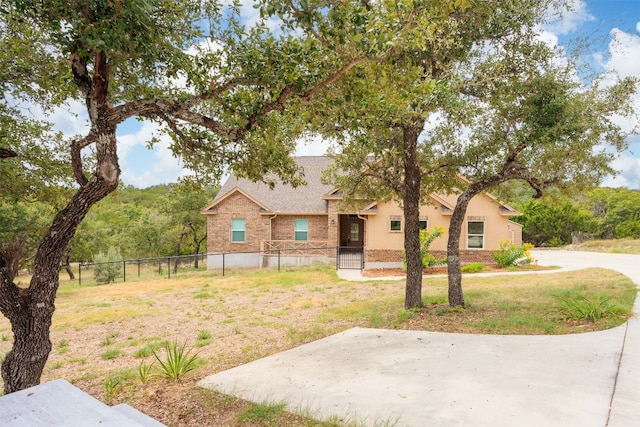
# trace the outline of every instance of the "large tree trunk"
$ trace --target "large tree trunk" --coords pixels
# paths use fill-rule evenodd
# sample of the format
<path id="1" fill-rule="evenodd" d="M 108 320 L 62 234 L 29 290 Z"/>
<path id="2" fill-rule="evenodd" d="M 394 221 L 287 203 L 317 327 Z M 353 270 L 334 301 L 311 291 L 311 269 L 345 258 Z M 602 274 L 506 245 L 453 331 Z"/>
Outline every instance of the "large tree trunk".
<path id="1" fill-rule="evenodd" d="M 468 189 L 459 196 L 450 221 L 447 249 L 448 285 L 448 302 L 451 307 L 460 306 L 465 306 L 461 283 L 462 279 L 460 255 L 459 251 L 461 231 L 469 203 L 474 194 Z"/>
<path id="2" fill-rule="evenodd" d="M 405 298 L 405 309 L 422 307 L 422 261 L 420 251 L 419 228 L 419 220 L 421 180 L 421 171 L 417 156 L 417 142 L 421 129 L 413 128 L 404 128 L 404 168 L 405 175 L 403 191 L 404 223 L 404 245 L 407 267 Z"/>
<path id="3" fill-rule="evenodd" d="M 59 273 L 63 253 L 91 206 L 117 188 L 120 173 L 116 151 L 115 127 L 111 127 L 108 132 L 96 136 L 97 169 L 93 177 L 82 185 L 69 202 L 55 217 L 53 222 L 38 248 L 34 261 L 34 271 L 29 287 L 25 289 L 18 288 L 9 278 L 4 268 L 0 269 L 0 310 L 10 321 L 14 337 L 13 349 L 5 356 L 1 369 L 5 393 L 10 393 L 39 384 L 42 372 L 51 349 L 51 345 L 49 332 L 55 307 L 55 298 L 59 283 Z"/>

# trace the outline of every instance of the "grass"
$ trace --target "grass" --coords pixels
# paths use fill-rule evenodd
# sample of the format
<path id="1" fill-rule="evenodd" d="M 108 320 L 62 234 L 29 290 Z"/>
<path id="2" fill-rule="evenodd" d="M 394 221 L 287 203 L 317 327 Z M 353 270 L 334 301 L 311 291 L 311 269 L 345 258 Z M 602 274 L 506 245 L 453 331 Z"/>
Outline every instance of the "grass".
<path id="1" fill-rule="evenodd" d="M 577 245 L 570 245 L 567 249 L 587 251 L 612 253 L 635 254 L 640 254 L 640 239 L 611 239 L 609 240 L 598 240 L 586 241 Z"/>
<path id="2" fill-rule="evenodd" d="M 128 403 L 168 425 L 229 425 L 327 426 L 342 425 L 339 420 L 324 422 L 315 421 L 312 414 L 301 416 L 292 414 L 272 403 L 264 403 L 255 408 L 248 402 L 197 388 L 195 382 L 205 376 L 357 326 L 455 332 L 507 334 L 562 334 L 605 329 L 624 323 L 634 301 L 636 289 L 626 277 L 608 270 L 592 269 L 576 272 L 518 275 L 505 274 L 495 277 L 463 276 L 463 287 L 467 309 L 451 308 L 447 305 L 447 278 L 427 278 L 423 284 L 423 310 L 404 310 L 404 281 L 347 282 L 340 280 L 329 265 L 292 270 L 228 270 L 224 277 L 204 271 L 176 278 L 86 287 L 63 281 L 57 298 L 51 340 L 55 344 L 44 372 L 43 381 L 63 377 L 100 399 Z M 624 311 L 609 311 L 596 322 L 571 320 L 562 311 L 560 296 L 576 298 L 580 295 L 588 299 L 601 298 Z M 169 381 L 156 374 L 161 367 L 154 353 L 167 365 L 166 347 L 189 353 L 184 360 L 198 351 L 197 364 L 179 374 L 180 381 Z M 9 322 L 0 320 L 0 343 L 0 355 L 10 350 L 12 341 Z"/>

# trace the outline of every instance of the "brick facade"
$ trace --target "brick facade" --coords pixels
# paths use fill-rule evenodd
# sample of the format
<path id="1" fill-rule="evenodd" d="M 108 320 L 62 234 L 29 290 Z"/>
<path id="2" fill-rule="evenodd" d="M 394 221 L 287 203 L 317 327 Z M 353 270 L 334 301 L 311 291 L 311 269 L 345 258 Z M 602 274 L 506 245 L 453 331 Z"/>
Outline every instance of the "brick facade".
<path id="1" fill-rule="evenodd" d="M 328 241 L 328 230 L 327 215 L 280 215 L 272 220 L 271 240 L 294 240 L 294 222 L 298 219 L 306 219 L 308 222 L 308 241 Z"/>
<path id="2" fill-rule="evenodd" d="M 208 253 L 255 251 L 260 250 L 260 245 L 263 240 L 268 240 L 270 236 L 270 217 L 265 215 L 261 215 L 261 208 L 253 201 L 240 193 L 236 193 L 231 195 L 222 203 L 216 206 L 215 214 L 211 214 L 207 215 L 207 223 L 208 243 L 207 247 Z M 245 241 L 241 243 L 237 242 L 231 242 L 231 227 L 232 219 L 245 219 Z"/>

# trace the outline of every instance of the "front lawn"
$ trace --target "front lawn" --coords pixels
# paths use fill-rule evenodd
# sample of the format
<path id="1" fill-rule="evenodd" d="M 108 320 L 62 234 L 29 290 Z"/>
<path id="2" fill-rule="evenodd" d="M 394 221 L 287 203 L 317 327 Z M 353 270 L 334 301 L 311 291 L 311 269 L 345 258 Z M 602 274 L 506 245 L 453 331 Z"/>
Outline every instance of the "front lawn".
<path id="1" fill-rule="evenodd" d="M 468 309 L 451 309 L 446 304 L 446 278 L 426 278 L 423 284 L 424 310 L 408 311 L 403 308 L 404 281 L 347 282 L 339 279 L 330 265 L 300 269 L 227 271 L 224 277 L 217 272 L 191 273 L 176 278 L 120 283 L 98 286 L 81 286 L 63 281 L 56 304 L 52 333 L 53 348 L 42 379 L 64 378 L 110 405 L 125 402 L 168 425 L 183 426 L 219 425 L 232 426 L 259 425 L 298 426 L 333 425 L 290 414 L 280 407 L 257 405 L 197 388 L 196 382 L 206 376 L 357 326 L 455 332 L 505 334 L 550 334 L 573 333 L 609 328 L 624 322 L 633 304 L 637 288 L 625 277 L 609 270 L 592 269 L 575 272 L 517 275 L 507 273 L 494 277 L 464 276 L 463 286 Z M 199 352 L 194 369 L 173 382 L 161 377 L 154 366 L 145 375 L 146 382 L 141 381 L 141 367 L 152 365 L 155 351 L 160 357 L 168 343 L 186 344 L 186 349 Z M 563 298 L 580 300 L 606 301 L 612 309 L 596 322 L 571 319 L 561 310 Z M 2 317 L 0 321 L 0 358 L 11 348 L 11 331 L 8 321 Z"/>

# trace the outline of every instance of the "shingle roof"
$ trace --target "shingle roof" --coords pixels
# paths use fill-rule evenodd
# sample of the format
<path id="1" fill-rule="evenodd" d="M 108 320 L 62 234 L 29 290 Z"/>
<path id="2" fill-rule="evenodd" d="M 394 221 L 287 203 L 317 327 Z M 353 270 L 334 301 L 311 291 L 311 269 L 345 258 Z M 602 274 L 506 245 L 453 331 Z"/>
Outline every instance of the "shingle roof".
<path id="1" fill-rule="evenodd" d="M 243 191 L 272 212 L 287 213 L 323 213 L 327 211 L 327 203 L 322 197 L 328 192 L 334 188 L 330 185 L 323 185 L 320 180 L 323 171 L 331 162 L 331 158 L 322 156 L 295 157 L 296 163 L 303 168 L 305 180 L 308 184 L 297 188 L 277 183 L 273 190 L 263 183 L 255 183 L 245 179 L 238 179 L 234 175 L 228 178 L 215 198 L 214 203 L 230 192 L 238 189 Z"/>

